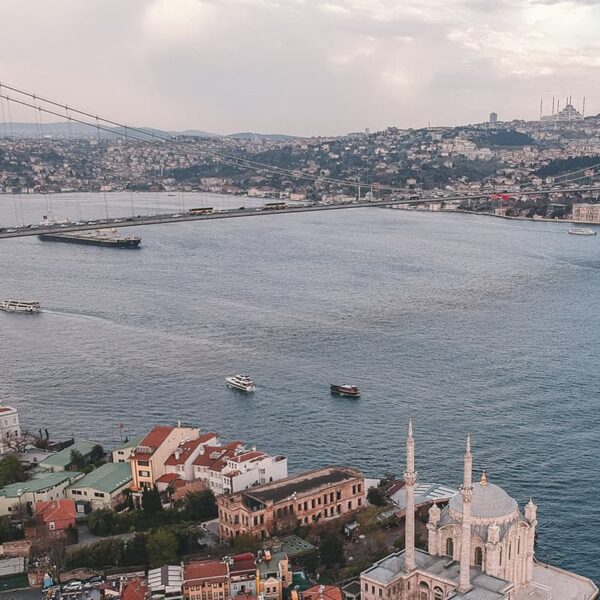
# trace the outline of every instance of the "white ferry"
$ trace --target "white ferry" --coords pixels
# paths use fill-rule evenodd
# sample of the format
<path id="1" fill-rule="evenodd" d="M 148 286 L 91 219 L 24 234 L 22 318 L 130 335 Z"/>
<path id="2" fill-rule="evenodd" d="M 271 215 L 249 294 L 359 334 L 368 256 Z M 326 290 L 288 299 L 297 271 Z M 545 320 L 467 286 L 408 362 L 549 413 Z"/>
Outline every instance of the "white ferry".
<path id="1" fill-rule="evenodd" d="M 32 313 L 41 311 L 41 306 L 39 302 L 35 301 L 31 302 L 26 301 L 8 300 L 0 301 L 0 309 L 9 312 Z"/>
<path id="2" fill-rule="evenodd" d="M 248 393 L 255 391 L 256 387 L 252 381 L 249 375 L 244 374 L 240 374 L 234 376 L 226 377 L 226 382 L 229 387 Z"/>
<path id="3" fill-rule="evenodd" d="M 568 230 L 568 233 L 572 235 L 589 236 L 596 236 L 597 232 L 592 229 L 586 228 L 581 228 L 575 227 L 577 228 L 572 228 Z"/>

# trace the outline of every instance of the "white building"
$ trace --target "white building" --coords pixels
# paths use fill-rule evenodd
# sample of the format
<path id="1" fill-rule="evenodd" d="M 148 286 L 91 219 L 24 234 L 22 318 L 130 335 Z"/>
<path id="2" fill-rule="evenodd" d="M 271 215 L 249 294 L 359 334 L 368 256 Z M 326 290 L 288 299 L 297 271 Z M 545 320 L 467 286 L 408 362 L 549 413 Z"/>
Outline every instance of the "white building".
<path id="1" fill-rule="evenodd" d="M 9 406 L 4 406 L 0 405 L 0 455 L 11 449 L 10 444 L 11 440 L 18 440 L 21 436 L 21 430 L 19 421 L 19 417 L 17 409 Z"/>
<path id="2" fill-rule="evenodd" d="M 255 485 L 272 482 L 287 477 L 287 458 L 282 456 L 270 456 L 255 449 L 247 450 L 242 442 L 236 441 L 223 446 L 206 446 L 194 461 L 194 478 L 205 482 L 216 495 L 233 493 L 247 489 Z"/>

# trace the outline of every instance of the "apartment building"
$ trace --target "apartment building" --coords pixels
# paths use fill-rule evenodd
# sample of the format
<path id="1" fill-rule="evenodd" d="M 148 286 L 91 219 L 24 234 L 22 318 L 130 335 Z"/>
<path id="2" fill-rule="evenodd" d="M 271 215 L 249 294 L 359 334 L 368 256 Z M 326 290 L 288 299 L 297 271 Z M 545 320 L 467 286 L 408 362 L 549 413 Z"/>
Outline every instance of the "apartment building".
<path id="1" fill-rule="evenodd" d="M 264 539 L 274 532 L 291 528 L 299 524 L 309 524 L 317 521 L 338 518 L 353 512 L 363 507 L 365 499 L 364 478 L 360 471 L 345 467 L 325 467 L 252 488 L 241 492 L 220 496 L 218 500 L 220 536 L 225 539 L 230 539 L 242 534 L 250 534 Z"/>
<path id="2" fill-rule="evenodd" d="M 239 596 L 257 596 L 256 561 L 254 555 L 250 552 L 232 556 L 228 561 L 230 594 L 232 598 Z"/>
<path id="3" fill-rule="evenodd" d="M 284 552 L 273 552 L 265 549 L 257 562 L 257 594 L 265 600 L 283 600 L 283 591 L 291 584 L 291 575 L 288 558 Z"/>
<path id="4" fill-rule="evenodd" d="M 184 564 L 183 571 L 183 594 L 184 600 L 228 600 L 230 596 L 229 587 L 229 575 L 227 562 L 215 560 L 209 560 L 205 561 L 196 561 Z"/>
<path id="5" fill-rule="evenodd" d="M 21 430 L 19 421 L 19 417 L 17 409 L 13 407 L 0 405 L 0 455 L 11 449 L 11 441 L 18 440 L 21 436 Z"/>
<path id="6" fill-rule="evenodd" d="M 175 474 L 181 479 L 185 481 L 191 481 L 196 479 L 194 472 L 194 462 L 198 455 L 202 453 L 207 446 L 220 446 L 218 434 L 211 432 L 199 436 L 198 438 L 184 441 L 174 449 L 165 462 L 165 472 Z"/>
<path id="7" fill-rule="evenodd" d="M 194 460 L 194 477 L 199 480 L 204 481 L 216 495 L 228 494 L 244 490 L 253 486 L 279 480 L 287 477 L 287 458 L 283 456 L 271 456 L 255 449 L 247 450 L 243 442 L 235 441 L 223 446 L 206 446 Z"/>
<path id="8" fill-rule="evenodd" d="M 130 461 L 131 472 L 133 484 L 132 489 L 138 491 L 145 487 L 152 487 L 158 478 L 165 474 L 166 470 L 165 463 L 170 455 L 184 442 L 197 439 L 200 435 L 199 428 L 185 427 L 179 426 L 155 426 L 144 438 L 131 454 Z"/>

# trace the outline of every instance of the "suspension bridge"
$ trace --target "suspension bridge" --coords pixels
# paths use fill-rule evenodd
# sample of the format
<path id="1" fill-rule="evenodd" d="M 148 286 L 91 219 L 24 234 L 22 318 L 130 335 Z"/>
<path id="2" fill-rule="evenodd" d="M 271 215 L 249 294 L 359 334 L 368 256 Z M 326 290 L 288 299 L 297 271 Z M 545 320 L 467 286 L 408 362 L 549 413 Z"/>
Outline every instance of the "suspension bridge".
<path id="1" fill-rule="evenodd" d="M 246 170 L 307 181 L 332 184 L 341 188 L 356 190 L 356 199 L 352 201 L 279 204 L 275 209 L 268 203 L 263 206 L 243 207 L 205 211 L 200 214 L 184 211 L 134 215 L 135 209 L 130 216 L 98 218 L 86 220 L 31 223 L 9 226 L 0 225 L 0 239 L 37 235 L 42 233 L 71 232 L 107 227 L 115 228 L 175 223 L 185 221 L 204 221 L 220 219 L 289 214 L 294 213 L 436 203 L 462 202 L 495 196 L 535 196 L 600 191 L 600 163 L 557 176 L 553 180 L 553 184 L 542 188 L 491 191 L 463 194 L 440 194 L 440 191 L 418 192 L 412 189 L 350 179 L 343 179 L 281 167 L 207 147 L 200 147 L 185 140 L 166 136 L 154 130 L 148 130 L 130 126 L 27 91 L 17 87 L 0 82 L 0 105 L 6 133 L 12 122 L 6 123 L 4 104 L 10 117 L 10 104 L 34 110 L 41 138 L 43 131 L 42 114 L 65 120 L 70 126 L 74 123 L 87 126 L 98 132 L 107 132 L 125 139 L 151 144 L 168 144 L 169 148 L 194 156 L 200 163 L 207 160 Z M 379 199 L 364 200 L 360 194 L 361 187 L 374 189 L 389 196 Z"/>

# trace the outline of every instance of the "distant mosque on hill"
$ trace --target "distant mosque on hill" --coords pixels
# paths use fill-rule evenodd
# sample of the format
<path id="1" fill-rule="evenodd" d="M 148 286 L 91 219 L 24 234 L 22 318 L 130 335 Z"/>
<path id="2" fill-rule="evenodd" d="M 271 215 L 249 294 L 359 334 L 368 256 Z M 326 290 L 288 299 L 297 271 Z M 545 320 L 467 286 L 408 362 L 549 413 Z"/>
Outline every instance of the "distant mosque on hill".
<path id="1" fill-rule="evenodd" d="M 382 559 L 361 574 L 361 600 L 592 600 L 598 597 L 598 588 L 591 580 L 537 561 L 534 554 L 538 509 L 531 498 L 522 514 L 516 501 L 500 487 L 490 482 L 484 472 L 479 483 L 473 483 L 471 440 L 468 435 L 464 457 L 463 481 L 459 493 L 452 497 L 448 505 L 441 509 L 435 503 L 429 511 L 427 552 L 415 548 L 415 497 L 414 490 L 417 479 L 415 468 L 415 444 L 411 420 L 408 430 L 404 476 L 406 499 L 405 549 Z"/>

